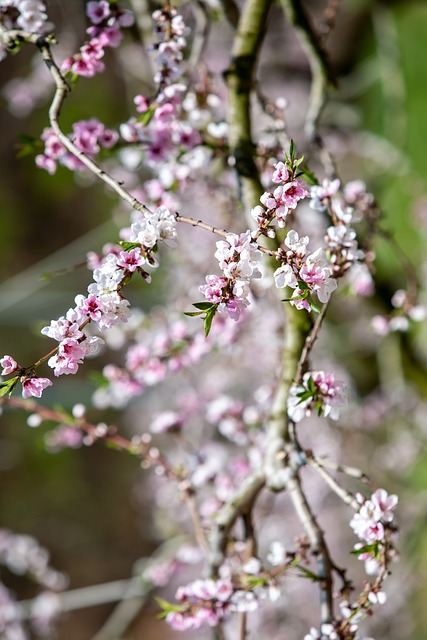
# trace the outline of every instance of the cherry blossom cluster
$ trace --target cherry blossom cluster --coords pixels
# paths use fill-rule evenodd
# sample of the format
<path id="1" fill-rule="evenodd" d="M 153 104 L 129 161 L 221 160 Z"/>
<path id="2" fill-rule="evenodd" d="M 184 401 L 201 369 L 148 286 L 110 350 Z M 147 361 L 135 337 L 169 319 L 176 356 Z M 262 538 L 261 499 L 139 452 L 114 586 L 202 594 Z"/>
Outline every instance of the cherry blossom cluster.
<path id="1" fill-rule="evenodd" d="M 271 224 L 275 221 L 279 227 L 285 227 L 287 218 L 290 213 L 295 210 L 300 200 L 307 198 L 310 194 L 302 180 L 297 177 L 298 173 L 298 168 L 302 159 L 296 161 L 291 149 L 291 157 L 286 159 L 286 164 L 281 161 L 275 164 L 275 170 L 272 177 L 273 182 L 278 185 L 273 192 L 264 192 L 260 199 L 262 206 L 258 205 L 252 209 L 251 214 L 258 224 L 258 233 L 271 237 L 275 237 L 275 232 Z"/>
<path id="2" fill-rule="evenodd" d="M 358 558 L 364 561 L 367 573 L 372 574 L 377 574 L 389 555 L 392 549 L 392 545 L 390 539 L 391 524 L 394 518 L 394 511 L 398 502 L 398 497 L 393 494 L 389 495 L 384 489 L 378 489 L 372 494 L 370 500 L 359 494 L 358 498 L 361 505 L 359 510 L 352 518 L 350 525 L 354 532 L 362 542 L 355 545 L 355 550 L 360 552 Z"/>
<path id="3" fill-rule="evenodd" d="M 229 613 L 236 612 L 241 613 L 255 611 L 259 608 L 261 602 L 267 600 L 271 602 L 277 601 L 281 594 L 275 578 L 271 579 L 268 572 L 263 571 L 259 558 L 251 557 L 240 567 L 239 573 L 231 573 L 231 567 L 222 565 L 220 572 L 223 576 L 216 579 L 198 579 L 191 583 L 178 588 L 175 597 L 180 604 L 171 606 L 165 603 L 165 619 L 174 629 L 181 630 L 198 629 L 204 625 L 215 626 Z"/>
<path id="4" fill-rule="evenodd" d="M 93 158 L 103 148 L 108 149 L 115 145 L 118 140 L 119 136 L 116 131 L 106 128 L 96 117 L 86 121 L 79 121 L 73 124 L 72 131 L 70 136 L 77 148 L 87 156 Z M 66 148 L 60 141 L 52 129 L 50 127 L 44 129 L 40 139 L 44 142 L 44 149 L 43 153 L 36 156 L 35 161 L 38 167 L 44 169 L 52 176 L 56 171 L 58 163 L 66 167 L 71 170 L 80 170 L 85 168 L 83 164 L 76 156 L 69 152 Z"/>
<path id="5" fill-rule="evenodd" d="M 106 0 L 94 0 L 87 3 L 86 14 L 92 24 L 87 30 L 90 39 L 81 47 L 79 53 L 66 59 L 62 64 L 61 69 L 64 73 L 70 72 L 76 76 L 91 77 L 105 70 L 102 60 L 104 56 L 104 49 L 110 47 L 118 47 L 123 37 L 121 28 L 131 27 L 134 22 L 133 14 L 129 11 L 119 9 L 117 3 Z"/>
<path id="6" fill-rule="evenodd" d="M 218 431 L 223 437 L 240 446 L 246 446 L 250 444 L 252 440 L 251 435 L 251 428 L 255 426 L 259 428 L 262 423 L 266 407 L 262 405 L 265 404 L 266 392 L 266 388 L 261 388 L 254 393 L 254 400 L 260 400 L 249 405 L 246 405 L 241 402 L 236 400 L 225 394 L 217 397 L 206 405 L 206 417 L 209 423 L 215 425 Z"/>
<path id="7" fill-rule="evenodd" d="M 349 282 L 357 295 L 370 296 L 373 292 L 373 282 L 368 263 L 372 261 L 374 254 L 363 250 L 359 247 L 355 230 L 351 225 L 365 219 L 369 226 L 376 222 L 378 214 L 372 195 L 366 192 L 366 185 L 361 181 L 352 181 L 346 184 L 341 192 L 339 179 L 330 180 L 324 179 L 321 185 L 311 186 L 311 199 L 310 206 L 317 211 L 326 212 L 331 216 L 332 225 L 328 227 L 325 238 L 328 256 L 335 277 L 341 277 L 346 273 Z"/>
<path id="8" fill-rule="evenodd" d="M 339 408 L 345 404 L 346 400 L 344 392 L 344 383 L 336 379 L 333 373 L 321 371 L 309 371 L 304 374 L 301 384 L 295 384 L 291 386 L 287 405 L 289 418 L 295 422 L 298 422 L 313 412 L 333 419 L 337 419 L 339 414 Z"/>
<path id="9" fill-rule="evenodd" d="M 59 598 L 56 592 L 65 588 L 66 582 L 64 575 L 53 569 L 49 564 L 49 555 L 46 549 L 40 546 L 36 540 L 30 536 L 17 534 L 5 529 L 0 529 L 0 564 L 18 576 L 26 575 L 43 589 L 33 600 L 28 615 L 32 632 L 39 636 L 45 637 L 52 633 L 52 628 L 61 610 Z M 4 584 L 0 581 L 0 636 L 6 640 L 25 640 L 29 637 L 23 624 L 24 613 L 20 604 L 15 601 L 14 597 Z"/>
<path id="10" fill-rule="evenodd" d="M 309 298 L 310 293 L 315 292 L 320 302 L 327 303 L 330 294 L 337 288 L 337 281 L 332 277 L 332 266 L 326 258 L 325 251 L 321 247 L 313 253 L 306 256 L 306 250 L 310 239 L 306 236 L 300 238 L 296 230 L 290 230 L 287 235 L 284 243 L 288 249 L 280 249 L 278 257 L 283 263 L 274 273 L 275 284 L 279 288 L 289 287 L 294 290 L 289 302 L 298 309 L 305 309 L 309 311 L 315 307 Z"/>
<path id="11" fill-rule="evenodd" d="M 375 315 L 371 321 L 371 326 L 377 334 L 383 336 L 395 331 L 404 332 L 408 331 L 410 326 L 410 322 L 421 322 L 426 319 L 427 311 L 426 306 L 419 303 L 416 295 L 412 294 L 399 288 L 392 297 L 391 302 L 395 310 L 389 316 Z"/>
<path id="12" fill-rule="evenodd" d="M 104 341 L 100 337 L 87 335 L 82 331 L 89 322 L 95 324 L 101 332 L 120 323 L 126 323 L 131 313 L 128 302 L 121 293 L 123 287 L 137 271 L 145 280 L 150 281 L 150 277 L 143 267 L 147 265 L 155 268 L 159 264 L 153 254 L 157 249 L 157 244 L 161 239 L 172 243 L 176 235 L 176 218 L 166 207 L 160 206 L 153 213 L 138 214 L 127 233 L 130 242 L 126 249 L 121 251 L 116 249 L 94 264 L 93 275 L 94 282 L 89 285 L 87 296 L 80 294 L 75 297 L 76 306 L 41 330 L 41 333 L 55 340 L 59 343 L 53 353 L 40 360 L 37 365 L 48 358 L 48 364 L 54 371 L 54 375 L 75 374 L 86 356 L 95 353 Z M 47 378 L 36 377 L 34 367 L 26 368 L 20 367 L 11 356 L 5 355 L 0 361 L 3 375 L 15 374 L 15 377 L 3 384 L 2 394 L 11 392 L 19 378 L 22 385 L 22 394 L 25 399 L 31 396 L 41 397 L 43 390 L 53 383 Z"/>
<path id="13" fill-rule="evenodd" d="M 47 16 L 45 3 L 40 0 L 0 0 L 0 26 L 7 30 L 19 29 L 33 33 L 45 33 L 51 31 L 53 27 L 52 23 L 47 22 Z M 7 52 L 6 47 L 0 43 L 0 60 L 5 59 Z"/>
<path id="14" fill-rule="evenodd" d="M 304 640 L 373 640 L 373 638 L 358 635 L 358 624 L 352 624 L 343 629 L 341 620 L 334 622 L 321 624 L 320 630 L 313 627 L 311 628 L 309 633 L 304 636 Z"/>
<path id="15" fill-rule="evenodd" d="M 128 348 L 125 357 L 125 366 L 121 367 L 111 364 L 105 366 L 102 373 L 104 380 L 95 393 L 93 399 L 95 406 L 100 407 L 113 406 L 117 408 L 125 406 L 131 398 L 141 395 L 145 389 L 161 382 L 170 374 L 191 366 L 197 363 L 203 355 L 210 351 L 215 340 L 215 334 L 207 341 L 200 331 L 194 335 L 182 320 L 174 322 L 168 327 L 157 328 L 152 332 L 147 329 L 142 338 L 138 340 Z M 167 430 L 177 424 L 175 420 L 158 423 L 158 430 Z"/>
<path id="16" fill-rule="evenodd" d="M 305 636 L 303 640 L 364 640 L 358 633 L 358 626 L 363 617 L 370 613 L 374 605 L 386 603 L 386 595 L 381 589 L 381 585 L 387 574 L 387 564 L 393 555 L 394 551 L 390 536 L 393 530 L 394 510 L 398 502 L 398 496 L 390 495 L 383 489 L 377 489 L 368 500 L 360 494 L 356 496 L 360 504 L 359 510 L 353 517 L 350 523 L 352 529 L 362 542 L 355 545 L 355 552 L 361 560 L 365 561 L 365 568 L 368 574 L 373 574 L 377 576 L 375 582 L 366 584 L 357 602 L 352 604 L 344 599 L 340 604 L 340 612 L 341 616 L 337 619 L 322 625 L 319 630 L 311 628 L 310 633 Z"/>
<path id="17" fill-rule="evenodd" d="M 156 52 L 155 64 L 157 69 L 154 79 L 159 88 L 154 99 L 138 94 L 134 100 L 137 111 L 142 115 L 138 118 L 132 118 L 120 126 L 121 136 L 129 143 L 141 145 L 146 149 L 144 161 L 158 170 L 158 164 L 173 160 L 180 162 L 177 157 L 184 150 L 190 150 L 202 140 L 196 129 L 187 122 L 180 121 L 182 111 L 182 101 L 187 89 L 186 84 L 177 82 L 183 74 L 183 51 L 187 45 L 184 36 L 186 29 L 182 16 L 176 14 L 176 10 L 169 5 L 163 9 L 155 11 L 153 17 L 156 22 L 155 32 L 159 41 L 152 46 Z M 174 166 L 172 183 L 178 170 Z"/>
<path id="18" fill-rule="evenodd" d="M 35 397 L 40 398 L 43 392 L 47 387 L 52 386 L 52 382 L 48 378 L 36 377 L 34 371 L 28 371 L 19 365 L 13 357 L 9 355 L 4 355 L 0 360 L 0 365 L 2 368 L 1 375 L 4 376 L 15 374 L 7 383 L 3 383 L 2 394 L 11 393 L 19 379 L 22 386 L 22 394 L 23 398 Z"/>
<path id="19" fill-rule="evenodd" d="M 206 276 L 206 285 L 199 286 L 199 291 L 204 294 L 207 301 L 216 307 L 219 313 L 225 313 L 234 320 L 238 320 L 242 312 L 249 304 L 250 293 L 249 284 L 252 278 L 260 278 L 261 274 L 258 264 L 261 259 L 261 253 L 257 245 L 252 239 L 250 230 L 238 235 L 231 233 L 226 234 L 226 239 L 216 243 L 217 249 L 215 256 L 218 260 L 222 272 L 222 276 L 212 275 Z"/>

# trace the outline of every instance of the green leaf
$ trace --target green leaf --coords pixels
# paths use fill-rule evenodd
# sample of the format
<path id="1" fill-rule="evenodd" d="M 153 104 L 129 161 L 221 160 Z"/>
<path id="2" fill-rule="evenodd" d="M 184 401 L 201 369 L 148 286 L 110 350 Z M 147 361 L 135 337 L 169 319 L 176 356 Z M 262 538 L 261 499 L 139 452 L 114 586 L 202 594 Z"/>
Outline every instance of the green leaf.
<path id="1" fill-rule="evenodd" d="M 1 382 L 0 385 L 0 397 L 4 397 L 7 394 L 11 395 L 13 390 L 19 379 L 19 375 L 14 377 L 6 381 Z"/>
<path id="2" fill-rule="evenodd" d="M 307 387 L 311 393 L 311 395 L 314 395 L 316 392 L 316 387 L 313 380 L 311 376 L 309 376 L 307 382 Z"/>
<path id="3" fill-rule="evenodd" d="M 201 302 L 199 303 L 193 303 L 193 306 L 199 309 L 206 311 L 210 310 L 212 307 L 216 307 L 217 305 L 213 303 L 209 302 Z"/>
<path id="4" fill-rule="evenodd" d="M 305 300 L 308 296 L 309 292 L 310 291 L 306 290 L 301 295 L 285 299 L 282 300 L 282 302 L 287 302 L 299 300 Z"/>
<path id="5" fill-rule="evenodd" d="M 302 577 L 306 577 L 310 579 L 314 582 L 319 582 L 324 579 L 320 576 L 314 573 L 305 567 L 301 565 L 297 565 L 297 569 L 301 572 L 302 576 Z"/>
<path id="6" fill-rule="evenodd" d="M 93 370 L 88 373 L 88 377 L 91 382 L 95 385 L 100 388 L 104 388 L 109 386 L 110 382 L 104 376 L 101 372 Z"/>
<path id="7" fill-rule="evenodd" d="M 311 300 L 308 300 L 308 302 L 312 311 L 314 311 L 316 313 L 320 314 L 321 312 L 320 308 L 314 304 Z"/>
<path id="8" fill-rule="evenodd" d="M 147 126 L 151 120 L 154 115 L 156 106 L 157 105 L 153 104 L 138 118 L 137 117 L 137 122 L 142 124 L 143 126 Z"/>
<path id="9" fill-rule="evenodd" d="M 212 322 L 218 307 L 218 304 L 214 304 L 206 313 L 206 315 L 204 321 L 205 336 L 207 337 L 209 334 L 211 328 Z"/>
<path id="10" fill-rule="evenodd" d="M 249 575 L 245 575 L 243 578 L 245 583 L 246 583 L 252 587 L 255 587 L 263 585 L 268 581 L 268 577 L 262 577 Z"/>
<path id="11" fill-rule="evenodd" d="M 359 555 L 364 553 L 368 553 L 375 556 L 378 556 L 380 551 L 379 546 L 379 542 L 374 542 L 376 543 L 367 544 L 362 547 L 358 548 L 360 549 L 350 551 L 350 554 L 358 556 Z"/>
<path id="12" fill-rule="evenodd" d="M 204 312 L 202 311 L 198 311 L 200 312 L 184 312 L 184 315 L 194 317 L 194 316 L 198 316 L 203 315 Z"/>
<path id="13" fill-rule="evenodd" d="M 159 618 L 162 619 L 166 617 L 168 613 L 173 612 L 179 612 L 183 611 L 185 607 L 182 605 L 173 604 L 166 600 L 155 595 L 154 598 L 157 603 L 162 610 L 158 615 Z"/>
<path id="14" fill-rule="evenodd" d="M 43 149 L 43 142 L 39 139 L 29 135 L 25 134 L 19 134 L 19 141 L 16 145 L 17 150 L 17 158 L 19 159 L 37 153 L 41 153 Z"/>
<path id="15" fill-rule="evenodd" d="M 291 139 L 290 144 L 290 159 L 293 165 L 294 162 L 295 156 L 295 144 L 293 139 Z"/>
<path id="16" fill-rule="evenodd" d="M 304 167 L 302 171 L 298 173 L 297 177 L 301 176 L 305 176 L 304 177 L 306 181 L 309 185 L 318 185 L 319 181 L 315 174 L 307 167 Z"/>
<path id="17" fill-rule="evenodd" d="M 125 251 L 131 251 L 131 250 L 136 248 L 140 248 L 142 246 L 138 243 L 125 241 L 119 241 L 118 245 L 122 246 Z"/>

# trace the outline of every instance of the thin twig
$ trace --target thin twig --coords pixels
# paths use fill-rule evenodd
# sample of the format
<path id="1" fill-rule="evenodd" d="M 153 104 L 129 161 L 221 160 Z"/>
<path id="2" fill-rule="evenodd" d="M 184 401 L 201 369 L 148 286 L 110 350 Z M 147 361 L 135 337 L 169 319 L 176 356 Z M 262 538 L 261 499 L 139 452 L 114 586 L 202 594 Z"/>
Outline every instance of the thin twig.
<path id="1" fill-rule="evenodd" d="M 352 507 L 355 511 L 359 511 L 360 505 L 354 496 L 354 495 L 345 489 L 318 463 L 314 457 L 307 457 L 307 464 L 316 470 L 317 472 L 325 481 L 341 500 L 346 504 Z"/>
<path id="2" fill-rule="evenodd" d="M 192 489 L 185 492 L 184 499 L 187 505 L 193 525 L 196 540 L 203 551 L 207 554 L 209 553 L 209 547 L 201 522 L 199 513 L 197 507 Z"/>
<path id="3" fill-rule="evenodd" d="M 306 114 L 305 129 L 307 135 L 309 139 L 315 141 L 317 137 L 319 120 L 327 99 L 327 94 L 328 82 L 333 82 L 333 77 L 329 65 L 326 54 L 320 39 L 313 26 L 301 0 L 281 0 L 281 3 L 290 23 L 293 25 L 308 58 L 312 76 L 311 89 L 308 109 Z"/>
<path id="4" fill-rule="evenodd" d="M 178 222 L 184 223 L 194 227 L 198 227 L 211 232 L 222 237 L 226 237 L 229 232 L 223 229 L 218 228 L 208 224 L 200 220 L 185 216 L 183 216 L 177 213 L 175 217 Z M 263 253 L 270 256 L 275 257 L 278 255 L 278 252 L 267 248 L 260 245 L 258 245 L 258 249 Z"/>
<path id="5" fill-rule="evenodd" d="M 325 467 L 357 479 L 366 484 L 371 484 L 371 481 L 367 475 L 359 469 L 354 467 L 338 464 L 329 460 L 323 458 L 315 457 L 314 458 L 317 464 L 322 467 Z"/>
<path id="6" fill-rule="evenodd" d="M 73 428 L 79 429 L 95 439 L 100 439 L 99 432 L 99 428 L 95 425 L 85 420 L 77 419 L 71 422 L 72 416 L 64 412 L 53 410 L 43 406 L 34 400 L 11 397 L 0 398 L 0 406 L 5 405 L 11 406 L 28 412 L 35 413 L 45 420 L 50 420 L 61 424 L 65 424 Z M 146 446 L 139 445 L 134 441 L 125 438 L 120 435 L 109 433 L 108 429 L 106 434 L 102 436 L 102 440 L 106 441 L 121 450 L 127 451 L 135 455 L 142 455 L 146 448 Z"/>
<path id="7" fill-rule="evenodd" d="M 288 492 L 298 516 L 307 534 L 312 550 L 313 555 L 317 557 L 317 572 L 322 581 L 319 583 L 320 595 L 320 611 L 322 624 L 329 622 L 334 618 L 333 609 L 333 601 L 332 592 L 333 588 L 332 573 L 332 564 L 329 553 L 323 533 L 313 513 L 302 488 L 299 474 L 296 472 L 288 481 L 287 486 Z"/>
<path id="8" fill-rule="evenodd" d="M 295 376 L 295 383 L 298 384 L 300 383 L 308 363 L 308 359 L 312 349 L 319 335 L 320 329 L 326 314 L 330 299 L 330 295 L 328 299 L 324 305 L 317 317 L 312 329 L 307 336 L 299 359 Z"/>
<path id="9" fill-rule="evenodd" d="M 242 612 L 239 617 L 240 621 L 240 627 L 239 640 L 246 640 L 247 634 L 247 614 L 246 612 Z"/>

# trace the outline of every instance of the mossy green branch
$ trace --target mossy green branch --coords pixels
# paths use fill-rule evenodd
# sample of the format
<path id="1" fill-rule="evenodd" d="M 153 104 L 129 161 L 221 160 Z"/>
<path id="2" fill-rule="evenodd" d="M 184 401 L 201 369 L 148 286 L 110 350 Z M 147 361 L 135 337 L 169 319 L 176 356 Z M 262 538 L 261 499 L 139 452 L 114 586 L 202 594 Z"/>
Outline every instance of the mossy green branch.
<path id="1" fill-rule="evenodd" d="M 267 445 L 265 459 L 266 484 L 272 491 L 281 491 L 286 488 L 290 471 L 286 458 L 286 449 L 290 442 L 289 422 L 287 412 L 287 401 L 290 388 L 296 376 L 301 354 L 312 325 L 311 319 L 307 312 L 297 309 L 287 303 L 287 320 L 283 351 L 282 372 L 275 395 L 271 412 L 267 422 Z"/>
<path id="2" fill-rule="evenodd" d="M 247 0 L 241 12 L 233 45 L 230 66 L 224 73 L 229 91 L 228 121 L 229 125 L 229 142 L 232 153 L 235 159 L 235 166 L 241 185 L 242 201 L 247 212 L 257 204 L 263 191 L 254 157 L 254 147 L 251 131 L 251 111 L 250 100 L 255 82 L 255 74 L 259 51 L 265 33 L 268 14 L 273 0 Z"/>

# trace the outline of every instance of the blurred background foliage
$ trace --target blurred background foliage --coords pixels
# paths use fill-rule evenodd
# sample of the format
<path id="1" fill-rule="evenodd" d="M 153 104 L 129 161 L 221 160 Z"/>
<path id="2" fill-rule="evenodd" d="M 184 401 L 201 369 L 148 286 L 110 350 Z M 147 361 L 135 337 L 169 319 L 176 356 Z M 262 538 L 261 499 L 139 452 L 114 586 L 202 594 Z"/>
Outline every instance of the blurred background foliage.
<path id="1" fill-rule="evenodd" d="M 427 275 L 425 260 L 427 216 L 427 121 L 426 68 L 427 2 L 411 0 L 393 1 L 341 0 L 334 30 L 328 37 L 327 46 L 337 81 L 321 124 L 343 180 L 364 178 L 385 214 L 384 223 L 424 279 Z M 11 353 L 19 362 L 30 363 L 46 350 L 46 341 L 39 333 L 40 327 L 62 314 L 89 279 L 82 269 L 43 281 L 39 276 L 84 261 L 87 250 L 96 250 L 116 237 L 117 229 L 110 217 L 118 202 L 101 185 L 83 181 L 61 167 L 53 178 L 34 167 L 33 156 L 16 157 L 21 133 L 37 137 L 47 124 L 48 93 L 32 112 L 18 118 L 10 113 L 4 89 L 2 97 L 0 152 L 1 173 L 0 294 L 1 353 Z M 6 411 L 0 421 L 0 526 L 36 536 L 51 551 L 53 565 L 69 575 L 72 588 L 129 576 L 134 562 L 153 548 L 149 521 L 134 495 L 134 482 L 141 473 L 134 459 L 99 446 L 52 454 L 45 452 L 43 430 L 27 428 L 23 413 Z M 393 424 L 389 417 L 376 432 L 362 429 L 351 437 L 361 468 L 368 468 L 379 483 L 402 496 L 402 502 L 408 501 L 414 524 L 401 543 L 408 577 L 405 631 L 391 630 L 383 638 L 422 640 L 427 636 L 427 611 L 424 604 L 427 593 L 427 496 L 426 425 L 424 431 L 404 415 L 404 407 Z M 404 376 L 424 398 L 427 391 L 426 372 L 427 348 L 425 327 L 419 327 L 409 335 L 390 335 L 378 351 L 355 354 L 346 343 L 353 318 L 337 310 L 337 335 L 345 341 L 341 356 L 356 378 L 356 385 L 363 396 L 371 393 L 381 376 Z M 132 96 L 147 91 L 150 79 L 144 55 L 133 57 L 140 66 L 131 77 L 120 58 L 109 56 L 107 72 L 91 81 L 81 79 L 65 107 L 62 120 L 66 132 L 74 121 L 95 116 L 112 128 L 133 114 Z M 308 66 L 291 31 L 284 26 L 279 8 L 275 7 L 259 73 L 260 79 L 289 100 L 289 129 L 302 141 L 297 101 L 306 100 L 309 83 Z M 387 298 L 406 282 L 393 248 L 382 239 L 377 245 L 378 311 L 390 310 Z M 60 626 L 60 640 L 90 639 L 109 611 L 105 606 L 72 613 Z M 77 33 L 76 48 L 84 36 L 84 2 L 49 1 L 50 18 L 59 26 L 58 32 L 66 39 L 68 30 Z M 76 402 L 89 403 L 93 388 L 84 376 L 64 379 L 49 392 L 49 404 L 69 407 Z M 406 466 L 388 464 L 377 473 L 377 452 L 391 441 L 402 447 L 408 433 L 416 451 Z M 15 77 L 25 78 L 32 70 L 32 51 L 24 49 L 18 55 L 1 63 L 2 87 Z M 223 56 L 230 51 L 230 28 L 217 25 L 211 32 L 208 50 L 214 67 L 221 69 Z M 148 309 L 159 300 L 159 293 L 145 288 L 134 292 L 139 306 Z M 316 0 L 306 3 L 317 24 L 326 3 Z M 166 637 L 164 626 L 158 633 L 145 625 L 145 638 Z M 31 588 L 15 581 L 20 598 L 31 594 Z M 120 420 L 115 413 L 102 414 L 103 422 Z M 98 366 L 95 360 L 87 368 Z"/>

